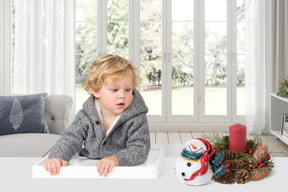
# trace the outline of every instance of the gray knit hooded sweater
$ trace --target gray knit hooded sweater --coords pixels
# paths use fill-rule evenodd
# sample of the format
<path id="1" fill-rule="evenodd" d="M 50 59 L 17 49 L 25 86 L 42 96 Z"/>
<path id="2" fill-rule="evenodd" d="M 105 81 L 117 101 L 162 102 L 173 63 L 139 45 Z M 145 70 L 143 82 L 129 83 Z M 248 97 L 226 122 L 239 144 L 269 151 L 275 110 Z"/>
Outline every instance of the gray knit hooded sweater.
<path id="1" fill-rule="evenodd" d="M 104 129 L 103 124 L 94 104 L 94 98 L 90 97 L 83 105 L 83 109 L 79 111 L 70 127 L 66 130 L 50 151 L 49 158 L 60 158 L 68 162 L 69 162 L 74 155 L 78 152 L 80 154 L 93 159 L 98 159 L 114 155 L 118 159 L 121 166 L 132 166 L 144 163 L 148 155 L 150 148 L 150 140 L 148 124 L 146 113 L 149 111 L 143 99 L 137 90 L 133 92 L 134 97 L 131 105 L 126 109 L 110 132 L 106 136 Z M 82 147 L 84 143 L 84 149 Z"/>

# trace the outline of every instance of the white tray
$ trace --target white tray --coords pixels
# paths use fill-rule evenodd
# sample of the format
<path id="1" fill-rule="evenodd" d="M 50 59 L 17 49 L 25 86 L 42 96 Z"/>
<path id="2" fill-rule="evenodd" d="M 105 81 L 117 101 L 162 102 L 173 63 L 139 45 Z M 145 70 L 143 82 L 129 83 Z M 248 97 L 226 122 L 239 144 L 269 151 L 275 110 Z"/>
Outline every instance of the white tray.
<path id="1" fill-rule="evenodd" d="M 45 170 L 42 164 L 47 160 L 48 156 L 43 157 L 40 161 L 35 164 L 32 169 L 32 177 L 35 178 L 97 178 L 102 179 L 106 178 L 125 179 L 155 179 L 159 177 L 162 165 L 162 161 L 164 156 L 163 148 L 152 148 L 149 153 L 148 157 L 144 164 L 139 165 L 135 166 L 124 166 L 114 167 L 113 171 L 106 177 L 99 175 L 97 171 L 96 164 L 99 160 L 95 160 L 89 159 L 85 157 L 73 157 L 70 161 L 68 167 L 61 167 L 60 174 L 56 176 L 51 176 L 50 173 Z"/>

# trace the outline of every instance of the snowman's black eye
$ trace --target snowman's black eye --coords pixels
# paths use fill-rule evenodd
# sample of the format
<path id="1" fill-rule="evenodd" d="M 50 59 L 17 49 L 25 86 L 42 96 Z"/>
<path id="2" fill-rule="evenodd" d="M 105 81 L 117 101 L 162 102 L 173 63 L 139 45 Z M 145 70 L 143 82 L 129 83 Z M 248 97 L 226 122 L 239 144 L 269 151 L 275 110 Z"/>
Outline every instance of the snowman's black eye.
<path id="1" fill-rule="evenodd" d="M 190 167 L 191 165 L 190 161 L 189 163 L 188 161 L 187 166 Z"/>
<path id="2" fill-rule="evenodd" d="M 185 174 L 183 171 L 181 174 L 184 178 Z"/>

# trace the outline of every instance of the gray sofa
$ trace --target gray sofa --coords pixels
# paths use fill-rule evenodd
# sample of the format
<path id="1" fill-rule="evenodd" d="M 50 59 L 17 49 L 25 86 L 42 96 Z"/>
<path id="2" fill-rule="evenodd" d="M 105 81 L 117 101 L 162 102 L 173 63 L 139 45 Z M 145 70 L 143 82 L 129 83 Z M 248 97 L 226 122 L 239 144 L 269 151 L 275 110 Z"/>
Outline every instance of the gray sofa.
<path id="1" fill-rule="evenodd" d="M 45 110 L 44 114 L 50 133 L 26 133 L 3 135 L 0 136 L 0 157 L 42 157 L 46 155 L 56 142 L 60 136 L 68 126 L 68 122 L 72 105 L 72 97 L 65 95 L 48 95 L 46 99 L 45 106 Z"/>

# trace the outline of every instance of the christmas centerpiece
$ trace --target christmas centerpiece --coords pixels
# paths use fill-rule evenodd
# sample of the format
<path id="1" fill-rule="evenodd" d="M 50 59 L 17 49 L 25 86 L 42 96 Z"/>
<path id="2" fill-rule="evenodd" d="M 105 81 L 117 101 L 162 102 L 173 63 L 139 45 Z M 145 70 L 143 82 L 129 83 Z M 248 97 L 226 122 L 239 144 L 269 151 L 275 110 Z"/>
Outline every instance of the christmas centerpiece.
<path id="1" fill-rule="evenodd" d="M 271 158 L 267 145 L 263 144 L 261 137 L 255 133 L 253 139 L 248 139 L 243 145 L 243 137 L 247 138 L 246 137 L 246 126 L 238 124 L 230 127 L 229 135 L 223 136 L 217 133 L 209 134 L 203 134 L 202 138 L 212 143 L 214 149 L 214 153 L 219 154 L 224 154 L 223 160 L 221 162 L 222 165 L 227 167 L 225 173 L 218 177 L 212 176 L 212 180 L 220 183 L 227 184 L 232 184 L 237 182 L 239 184 L 244 184 L 251 180 L 252 181 L 258 181 L 263 179 L 268 176 L 274 166 L 274 163 Z M 237 128 L 237 131 L 233 130 Z M 245 145 L 245 148 L 242 146 Z"/>

